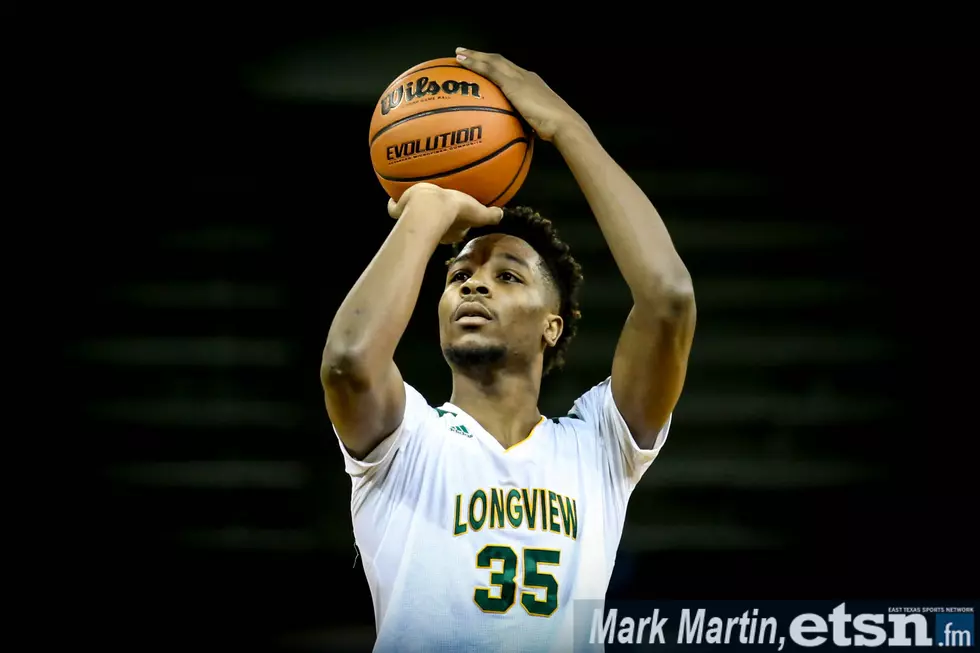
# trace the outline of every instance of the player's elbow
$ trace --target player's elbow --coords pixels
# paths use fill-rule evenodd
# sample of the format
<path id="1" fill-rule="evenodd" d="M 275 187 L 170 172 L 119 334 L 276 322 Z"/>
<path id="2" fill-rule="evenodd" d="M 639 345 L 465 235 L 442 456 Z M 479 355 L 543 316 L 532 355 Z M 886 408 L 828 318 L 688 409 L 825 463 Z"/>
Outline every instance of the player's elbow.
<path id="1" fill-rule="evenodd" d="M 324 349 L 321 361 L 320 371 L 321 383 L 325 389 L 341 387 L 347 387 L 353 389 L 367 384 L 368 370 L 366 354 L 356 348 L 339 346 L 328 341 Z"/>
<path id="2" fill-rule="evenodd" d="M 681 278 L 673 280 L 669 286 L 666 295 L 673 314 L 680 316 L 686 316 L 693 312 L 695 308 L 695 297 L 693 281 L 689 274 L 685 274 Z"/>
<path id="3" fill-rule="evenodd" d="M 659 314 L 676 318 L 683 318 L 693 313 L 695 309 L 695 297 L 693 281 L 690 275 L 685 271 L 670 276 L 658 275 L 651 275 L 648 283 L 638 292 L 634 292 L 634 301 L 636 305 L 653 309 Z"/>

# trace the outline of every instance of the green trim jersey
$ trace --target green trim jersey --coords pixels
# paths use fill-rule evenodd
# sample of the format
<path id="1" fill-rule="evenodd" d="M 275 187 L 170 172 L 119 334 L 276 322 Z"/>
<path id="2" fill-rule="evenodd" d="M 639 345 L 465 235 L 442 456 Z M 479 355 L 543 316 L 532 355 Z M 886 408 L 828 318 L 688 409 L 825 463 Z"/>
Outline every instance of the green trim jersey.
<path id="1" fill-rule="evenodd" d="M 353 481 L 351 507 L 354 533 L 373 599 L 377 629 L 376 652 L 441 651 L 452 653 L 471 651 L 572 651 L 573 600 L 604 600 L 622 534 L 628 501 L 634 488 L 659 453 L 670 428 L 669 418 L 650 450 L 639 449 L 614 403 L 608 379 L 580 396 L 567 416 L 550 420 L 543 418 L 525 441 L 506 449 L 466 413 L 449 403 L 433 409 L 417 390 L 406 384 L 406 407 L 402 425 L 362 461 L 352 458 L 341 443 L 346 469 Z"/>

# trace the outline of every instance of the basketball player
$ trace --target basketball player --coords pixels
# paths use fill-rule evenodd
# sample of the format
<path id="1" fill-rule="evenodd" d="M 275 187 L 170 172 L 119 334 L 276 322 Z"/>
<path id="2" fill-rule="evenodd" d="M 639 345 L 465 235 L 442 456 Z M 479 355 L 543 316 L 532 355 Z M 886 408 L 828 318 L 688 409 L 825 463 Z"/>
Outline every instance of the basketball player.
<path id="1" fill-rule="evenodd" d="M 634 300 L 606 379 L 580 395 L 567 415 L 547 420 L 537 409 L 542 376 L 559 365 L 579 317 L 575 296 L 581 271 L 547 221 L 528 209 L 487 208 L 465 194 L 420 183 L 388 206 L 394 228 L 335 315 L 323 353 L 321 374 L 327 408 L 353 482 L 351 509 L 355 536 L 373 597 L 377 630 L 376 651 L 572 651 L 573 600 L 605 598 L 631 493 L 664 444 L 684 380 L 695 326 L 695 304 L 691 279 L 652 203 L 601 147 L 583 120 L 536 75 L 494 55 L 459 49 L 460 63 L 494 81 L 542 139 L 553 143 L 568 164 L 589 203 Z M 438 309 L 442 350 L 454 378 L 451 400 L 435 405 L 404 381 L 392 358 L 415 306 L 427 262 L 440 242 L 457 244 Z"/>

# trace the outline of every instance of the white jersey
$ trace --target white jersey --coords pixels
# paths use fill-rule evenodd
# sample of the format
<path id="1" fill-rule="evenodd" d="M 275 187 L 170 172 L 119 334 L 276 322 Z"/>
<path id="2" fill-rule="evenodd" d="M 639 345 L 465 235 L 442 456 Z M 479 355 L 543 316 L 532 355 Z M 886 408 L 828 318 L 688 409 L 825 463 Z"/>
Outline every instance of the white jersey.
<path id="1" fill-rule="evenodd" d="M 354 460 L 340 444 L 353 485 L 351 506 L 354 534 L 373 598 L 377 630 L 376 651 L 513 652 L 572 651 L 573 600 L 604 600 L 620 541 L 629 498 L 636 484 L 657 456 L 667 437 L 670 421 L 663 427 L 652 450 L 639 449 L 614 403 L 608 379 L 578 398 L 567 417 L 540 421 L 526 440 L 507 449 L 463 411 L 449 403 L 433 409 L 415 389 L 405 384 L 406 408 L 402 425 L 362 461 Z"/>

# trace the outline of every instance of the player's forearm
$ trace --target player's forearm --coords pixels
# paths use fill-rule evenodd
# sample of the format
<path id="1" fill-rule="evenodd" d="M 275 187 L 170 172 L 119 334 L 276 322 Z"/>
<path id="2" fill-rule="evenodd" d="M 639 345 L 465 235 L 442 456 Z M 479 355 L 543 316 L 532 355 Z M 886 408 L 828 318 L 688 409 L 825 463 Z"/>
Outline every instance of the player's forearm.
<path id="1" fill-rule="evenodd" d="M 387 370 L 416 305 L 426 266 L 452 219 L 443 209 L 409 206 L 398 220 L 384 243 L 342 303 L 333 320 L 323 353 L 324 369 L 342 367 L 356 369 L 359 375 L 371 377 Z"/>
<path id="2" fill-rule="evenodd" d="M 638 305 L 648 300 L 657 302 L 665 295 L 687 295 L 692 293 L 692 282 L 687 269 L 676 250 L 661 217 L 644 192 L 609 155 L 586 126 L 574 124 L 556 134 L 554 143 L 568 165 L 592 210 L 614 258 Z"/>

